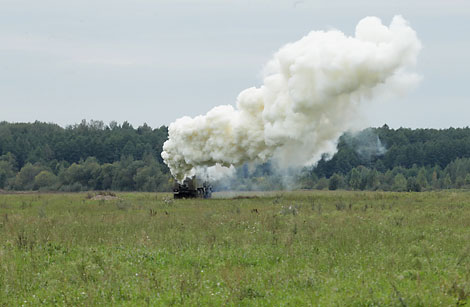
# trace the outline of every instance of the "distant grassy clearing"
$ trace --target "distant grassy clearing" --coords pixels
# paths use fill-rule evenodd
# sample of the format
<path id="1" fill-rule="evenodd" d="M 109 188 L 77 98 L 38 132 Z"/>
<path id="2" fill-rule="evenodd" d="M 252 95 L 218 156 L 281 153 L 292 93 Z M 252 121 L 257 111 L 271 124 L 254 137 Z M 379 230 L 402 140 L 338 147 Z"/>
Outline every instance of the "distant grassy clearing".
<path id="1" fill-rule="evenodd" d="M 0 306 L 49 304 L 75 305 L 80 304 L 158 305 L 162 304 L 213 305 L 277 305 L 289 303 L 293 305 L 451 305 L 466 303 L 470 294 L 470 192 L 395 193 L 373 192 L 300 192 L 256 194 L 249 193 L 235 199 L 185 200 L 172 201 L 170 194 L 133 193 L 118 194 L 116 200 L 92 200 L 88 194 L 36 194 L 0 195 Z"/>

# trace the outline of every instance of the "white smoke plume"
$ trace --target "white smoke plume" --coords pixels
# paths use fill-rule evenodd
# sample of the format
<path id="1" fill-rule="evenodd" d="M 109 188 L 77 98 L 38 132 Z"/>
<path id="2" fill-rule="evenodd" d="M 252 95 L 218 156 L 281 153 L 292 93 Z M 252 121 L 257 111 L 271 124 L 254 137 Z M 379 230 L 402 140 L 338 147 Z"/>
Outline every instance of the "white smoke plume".
<path id="1" fill-rule="evenodd" d="M 342 133 L 355 125 L 361 103 L 374 100 L 378 95 L 392 91 L 402 92 L 407 83 L 413 83 L 420 78 L 409 70 L 415 65 L 421 46 L 415 32 L 401 16 L 395 16 L 389 26 L 384 26 L 379 18 L 367 17 L 361 20 L 356 27 L 355 36 L 347 36 L 338 30 L 324 31 L 313 31 L 298 41 L 283 46 L 266 65 L 263 86 L 246 89 L 239 94 L 235 107 L 228 105 L 217 106 L 204 115 L 193 118 L 185 117 L 179 119 L 169 125 L 169 138 L 163 146 L 162 157 L 176 179 L 180 181 L 193 174 L 198 169 L 218 164 L 228 167 L 241 165 L 247 162 L 263 162 L 271 158 L 286 166 L 312 164 L 319 160 L 321 153 L 334 153 L 337 140 Z"/>

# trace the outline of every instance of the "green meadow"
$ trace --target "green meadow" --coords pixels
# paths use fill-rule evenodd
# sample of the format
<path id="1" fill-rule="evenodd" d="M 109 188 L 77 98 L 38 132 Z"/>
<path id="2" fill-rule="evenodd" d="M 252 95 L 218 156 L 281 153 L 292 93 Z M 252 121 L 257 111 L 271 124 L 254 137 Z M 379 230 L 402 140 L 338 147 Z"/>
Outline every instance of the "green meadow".
<path id="1" fill-rule="evenodd" d="M 470 296 L 470 191 L 450 191 L 413 193 L 325 191 L 299 191 L 250 194 L 219 194 L 208 200 L 173 200 L 170 194 L 142 193 L 120 193 L 109 199 L 88 193 L 64 194 L 0 194 L 0 306 L 68 305 L 106 305 L 143 306 L 174 305 L 309 306 L 435 306 L 466 305 Z"/>

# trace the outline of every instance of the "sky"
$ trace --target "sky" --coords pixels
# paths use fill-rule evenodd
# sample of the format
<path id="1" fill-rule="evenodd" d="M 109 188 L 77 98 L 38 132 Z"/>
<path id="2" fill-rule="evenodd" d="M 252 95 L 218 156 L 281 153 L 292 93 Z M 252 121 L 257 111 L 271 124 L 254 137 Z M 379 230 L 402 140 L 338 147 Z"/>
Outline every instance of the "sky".
<path id="1" fill-rule="evenodd" d="M 470 127 L 470 93 L 468 89 L 470 65 L 470 0 L 363 0 L 359 1 L 341 0 L 296 0 L 292 1 L 218 0 L 171 0 L 0 0 L 0 121 L 19 122 L 52 122 L 64 126 L 79 123 L 82 119 L 123 122 L 127 121 L 136 127 L 145 123 L 153 127 L 169 124 L 179 117 L 203 114 L 217 105 L 234 104 L 239 93 L 244 89 L 262 84 L 262 72 L 264 65 L 281 46 L 299 39 L 313 30 L 337 29 L 353 36 L 357 22 L 367 16 L 378 16 L 387 26 L 394 15 L 401 14 L 416 31 L 423 45 L 416 70 L 422 77 L 421 83 L 413 90 L 405 95 L 369 102 L 364 106 L 363 119 L 369 126 L 380 126 L 420 128 Z"/>

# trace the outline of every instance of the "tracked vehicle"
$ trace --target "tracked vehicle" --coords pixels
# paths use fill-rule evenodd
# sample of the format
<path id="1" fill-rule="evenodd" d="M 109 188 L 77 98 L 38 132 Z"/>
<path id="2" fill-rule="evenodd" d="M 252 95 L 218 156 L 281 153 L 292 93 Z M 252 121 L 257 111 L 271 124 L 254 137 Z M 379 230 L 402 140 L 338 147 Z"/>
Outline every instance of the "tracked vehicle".
<path id="1" fill-rule="evenodd" d="M 184 180 L 182 184 L 175 182 L 173 189 L 174 199 L 191 198 L 211 198 L 212 194 L 212 187 L 208 182 L 199 180 L 194 176 L 190 178 L 189 177 Z"/>

